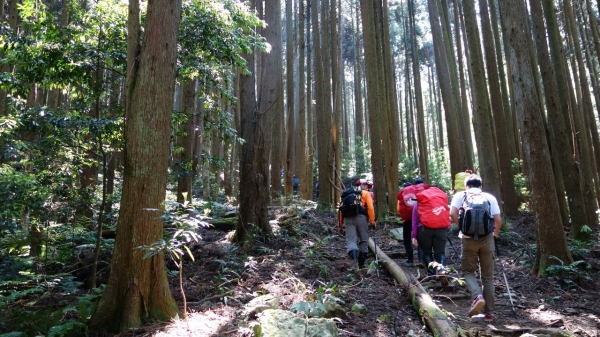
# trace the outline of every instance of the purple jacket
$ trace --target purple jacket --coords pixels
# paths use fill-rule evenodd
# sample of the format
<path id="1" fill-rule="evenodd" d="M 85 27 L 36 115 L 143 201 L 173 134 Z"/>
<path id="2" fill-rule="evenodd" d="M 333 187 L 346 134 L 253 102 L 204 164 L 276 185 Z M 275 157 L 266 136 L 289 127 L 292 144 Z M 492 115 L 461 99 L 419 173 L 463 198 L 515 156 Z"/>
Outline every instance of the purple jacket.
<path id="1" fill-rule="evenodd" d="M 418 213 L 418 201 L 414 206 L 412 212 L 412 225 L 411 238 L 416 238 L 417 236 L 417 231 L 418 227 L 423 226 L 423 225 L 420 221 Z"/>

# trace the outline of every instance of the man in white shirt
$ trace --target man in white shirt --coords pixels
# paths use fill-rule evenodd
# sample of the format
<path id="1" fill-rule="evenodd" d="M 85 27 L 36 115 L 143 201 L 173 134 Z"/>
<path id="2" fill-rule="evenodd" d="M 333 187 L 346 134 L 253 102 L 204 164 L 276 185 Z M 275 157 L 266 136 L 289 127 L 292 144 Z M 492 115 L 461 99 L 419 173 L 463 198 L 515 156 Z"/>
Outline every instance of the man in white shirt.
<path id="1" fill-rule="evenodd" d="M 494 239 L 498 238 L 502 222 L 499 205 L 496 198 L 490 194 L 481 191 L 482 181 L 478 175 L 473 174 L 465 179 L 465 191 L 458 192 L 453 196 L 450 214 L 453 222 L 460 226 L 459 219 L 459 212 L 463 207 L 464 199 L 471 193 L 477 193 L 482 194 L 489 203 L 489 216 L 493 218 L 493 230 L 488 233 L 494 235 L 478 235 L 478 239 L 465 235 L 461 231 L 458 236 L 462 238 L 462 266 L 463 274 L 468 290 L 472 297 L 473 301 L 469 311 L 469 316 L 474 316 L 479 314 L 482 308 L 485 308 L 485 321 L 493 321 L 493 311 L 495 306 L 494 299 Z M 475 273 L 478 267 L 478 263 L 481 267 L 481 276 L 483 289 L 479 286 Z"/>

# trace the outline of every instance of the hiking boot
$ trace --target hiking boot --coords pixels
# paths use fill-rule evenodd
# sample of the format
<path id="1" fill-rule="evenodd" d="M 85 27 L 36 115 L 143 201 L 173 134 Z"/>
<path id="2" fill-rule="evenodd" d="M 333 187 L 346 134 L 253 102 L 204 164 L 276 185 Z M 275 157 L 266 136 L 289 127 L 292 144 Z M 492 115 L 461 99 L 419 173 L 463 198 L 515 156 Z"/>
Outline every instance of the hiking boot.
<path id="1" fill-rule="evenodd" d="M 473 301 L 468 314 L 470 318 L 471 317 L 479 314 L 481 310 L 485 305 L 486 304 L 484 299 L 482 295 L 478 295 Z"/>
<path id="2" fill-rule="evenodd" d="M 353 260 L 356 262 L 358 257 L 358 251 L 356 250 L 350 250 L 352 251 L 348 251 L 348 256 Z"/>
<path id="3" fill-rule="evenodd" d="M 495 317 L 491 314 L 487 313 L 486 315 L 485 313 L 484 320 L 487 322 L 493 322 L 494 318 Z"/>
<path id="4" fill-rule="evenodd" d="M 410 267 L 414 266 L 414 261 L 411 259 L 407 259 L 404 264 L 407 266 L 412 266 Z"/>
<path id="5" fill-rule="evenodd" d="M 366 259 L 367 253 L 363 252 L 359 252 L 358 255 L 358 264 L 360 269 L 364 268 L 365 261 Z"/>

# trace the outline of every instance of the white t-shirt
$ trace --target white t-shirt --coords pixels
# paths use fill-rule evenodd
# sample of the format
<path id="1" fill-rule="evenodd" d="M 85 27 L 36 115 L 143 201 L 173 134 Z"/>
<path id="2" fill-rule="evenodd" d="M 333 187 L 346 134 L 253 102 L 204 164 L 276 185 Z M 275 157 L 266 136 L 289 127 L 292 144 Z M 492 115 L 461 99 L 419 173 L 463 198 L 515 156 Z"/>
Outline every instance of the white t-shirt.
<path id="1" fill-rule="evenodd" d="M 486 192 L 482 192 L 480 188 L 471 188 L 466 191 L 457 192 L 453 197 L 451 203 L 451 207 L 454 207 L 460 210 L 465 193 L 482 193 L 485 197 L 490 203 L 490 215 L 493 216 L 500 213 L 500 209 L 496 198 L 492 195 Z"/>

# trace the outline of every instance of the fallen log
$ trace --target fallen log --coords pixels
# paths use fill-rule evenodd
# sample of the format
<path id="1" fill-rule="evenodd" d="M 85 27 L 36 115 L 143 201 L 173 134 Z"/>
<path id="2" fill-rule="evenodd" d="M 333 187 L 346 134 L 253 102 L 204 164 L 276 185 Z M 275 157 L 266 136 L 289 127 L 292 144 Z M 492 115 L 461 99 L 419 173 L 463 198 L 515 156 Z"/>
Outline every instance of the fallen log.
<path id="1" fill-rule="evenodd" d="M 380 263 L 385 266 L 394 277 L 406 290 L 414 307 L 421 317 L 424 324 L 427 326 L 434 336 L 458 337 L 459 333 L 455 324 L 449 320 L 443 311 L 434 303 L 432 298 L 416 279 L 412 274 L 405 273 L 403 269 L 378 248 L 377 252 Z M 369 245 L 370 249 L 375 252 L 375 245 L 373 239 L 369 238 Z"/>

